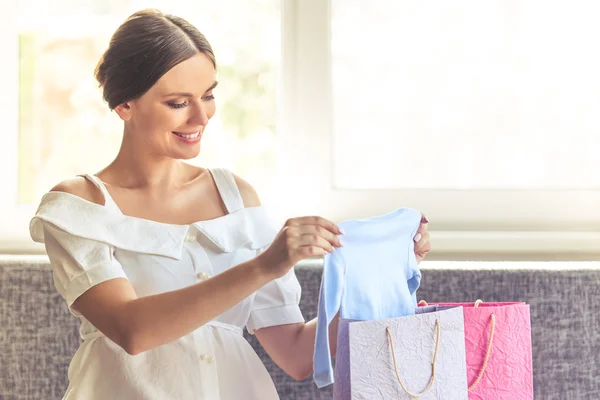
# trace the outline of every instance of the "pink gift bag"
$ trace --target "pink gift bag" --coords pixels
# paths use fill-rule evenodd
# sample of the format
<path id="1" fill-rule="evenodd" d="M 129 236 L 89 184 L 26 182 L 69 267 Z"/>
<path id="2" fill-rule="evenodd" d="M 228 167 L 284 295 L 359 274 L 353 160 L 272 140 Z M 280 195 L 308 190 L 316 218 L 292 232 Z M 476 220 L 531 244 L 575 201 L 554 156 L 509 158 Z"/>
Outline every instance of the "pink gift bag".
<path id="1" fill-rule="evenodd" d="M 479 300 L 474 303 L 440 303 L 428 304 L 422 301 L 418 307 L 433 308 L 437 311 L 455 307 L 463 307 L 466 357 L 467 363 L 467 375 L 470 400 L 529 400 L 533 399 L 533 377 L 530 311 L 529 305 L 521 302 L 486 303 Z"/>

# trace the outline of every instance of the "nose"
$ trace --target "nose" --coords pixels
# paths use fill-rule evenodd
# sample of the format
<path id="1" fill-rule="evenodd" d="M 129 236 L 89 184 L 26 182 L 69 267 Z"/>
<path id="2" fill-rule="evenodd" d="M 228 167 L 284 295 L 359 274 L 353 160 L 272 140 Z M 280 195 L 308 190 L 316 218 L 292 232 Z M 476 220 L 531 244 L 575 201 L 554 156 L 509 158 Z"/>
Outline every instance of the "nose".
<path id="1" fill-rule="evenodd" d="M 198 102 L 191 107 L 192 111 L 189 120 L 189 124 L 193 126 L 196 125 L 206 126 L 208 122 L 209 118 L 205 106 L 202 102 Z"/>

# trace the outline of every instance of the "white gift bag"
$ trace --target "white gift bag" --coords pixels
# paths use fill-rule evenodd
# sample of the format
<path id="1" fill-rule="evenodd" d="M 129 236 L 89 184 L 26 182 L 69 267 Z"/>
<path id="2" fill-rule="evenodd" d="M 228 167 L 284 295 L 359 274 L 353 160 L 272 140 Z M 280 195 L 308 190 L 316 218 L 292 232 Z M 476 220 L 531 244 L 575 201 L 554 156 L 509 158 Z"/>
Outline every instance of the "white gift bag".
<path id="1" fill-rule="evenodd" d="M 351 394 L 353 400 L 427 399 L 460 400 L 468 400 L 463 308 L 458 307 L 447 310 L 382 320 L 349 322 L 350 373 Z"/>

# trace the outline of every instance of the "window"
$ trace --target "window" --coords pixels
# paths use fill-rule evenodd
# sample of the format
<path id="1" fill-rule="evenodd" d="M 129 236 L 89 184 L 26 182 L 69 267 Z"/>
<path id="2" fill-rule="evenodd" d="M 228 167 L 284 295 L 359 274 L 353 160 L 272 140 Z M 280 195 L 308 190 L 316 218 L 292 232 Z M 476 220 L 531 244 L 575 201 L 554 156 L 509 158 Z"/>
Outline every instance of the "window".
<path id="1" fill-rule="evenodd" d="M 333 0 L 331 17 L 331 47 L 333 98 L 333 174 L 335 187 L 350 189 L 572 189 L 600 189 L 600 158 L 597 153 L 600 127 L 597 111 L 600 107 L 600 56 L 589 49 L 600 30 L 591 16 L 600 10 L 595 4 L 575 11 L 563 4 L 543 2 L 475 2 L 459 8 L 456 3 L 444 2 L 411 3 L 388 0 L 374 2 Z M 568 19 L 576 12 L 577 19 Z"/>
<path id="2" fill-rule="evenodd" d="M 430 220 L 436 258 L 525 258 L 542 259 L 599 257 L 600 251 L 600 160 L 595 150 L 600 144 L 598 110 L 600 103 L 598 70 L 600 59 L 591 49 L 600 29 L 593 19 L 600 7 L 592 2 L 561 3 L 557 2 L 418 2 L 333 0 L 329 1 L 296 1 L 295 24 L 288 28 L 296 34 L 294 53 L 283 59 L 295 67 L 284 69 L 292 89 L 286 98 L 286 175 L 292 177 L 287 191 L 299 193 L 288 208 L 305 213 L 319 212 L 335 220 L 376 215 L 406 205 L 423 211 Z"/>
<path id="3" fill-rule="evenodd" d="M 0 17 L 0 49 L 11 61 L 2 65 L 0 101 L 6 119 L 4 147 L 0 149 L 5 176 L 0 179 L 8 194 L 0 198 L 5 224 L 0 225 L 0 248 L 23 248 L 30 241 L 25 226 L 41 193 L 66 176 L 95 170 L 110 161 L 120 142 L 120 122 L 103 105 L 91 72 L 115 27 L 134 11 L 151 6 L 185 17 L 201 29 L 215 49 L 219 68 L 218 113 L 209 126 L 202 154 L 194 163 L 229 167 L 248 179 L 281 218 L 315 213 L 336 221 L 378 215 L 403 206 L 419 209 L 430 218 L 435 259 L 596 259 L 600 257 L 600 159 L 594 150 L 600 145 L 600 119 L 595 118 L 600 105 L 600 58 L 593 50 L 600 29 L 593 19 L 600 7 L 590 1 L 560 2 L 419 2 L 336 0 L 238 0 L 177 4 L 165 1 L 67 1 L 47 3 L 40 0 L 20 0 L 20 8 L 9 4 Z"/>

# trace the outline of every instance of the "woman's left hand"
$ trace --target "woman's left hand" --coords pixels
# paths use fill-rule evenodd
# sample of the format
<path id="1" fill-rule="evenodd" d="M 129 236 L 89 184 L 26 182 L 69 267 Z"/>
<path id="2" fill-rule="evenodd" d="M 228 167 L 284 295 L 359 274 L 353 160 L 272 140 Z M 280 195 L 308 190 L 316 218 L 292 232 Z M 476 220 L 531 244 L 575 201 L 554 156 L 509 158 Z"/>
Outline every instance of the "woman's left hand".
<path id="1" fill-rule="evenodd" d="M 418 264 L 424 259 L 431 248 L 430 237 L 428 230 L 428 221 L 426 217 L 422 215 L 421 223 L 417 232 L 414 238 L 415 244 L 414 250 Z"/>

